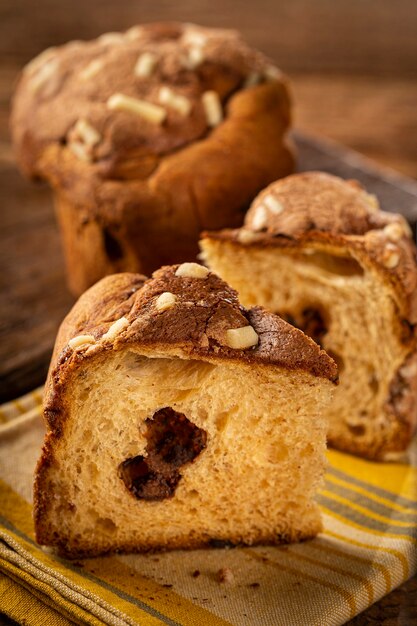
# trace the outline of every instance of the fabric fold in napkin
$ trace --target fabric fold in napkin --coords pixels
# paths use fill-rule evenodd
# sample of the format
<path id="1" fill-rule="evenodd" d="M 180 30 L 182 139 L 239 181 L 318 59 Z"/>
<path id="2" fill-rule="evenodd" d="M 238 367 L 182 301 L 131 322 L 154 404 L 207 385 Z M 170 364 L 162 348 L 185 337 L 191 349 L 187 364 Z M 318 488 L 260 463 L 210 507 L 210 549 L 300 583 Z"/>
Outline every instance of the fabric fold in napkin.
<path id="1" fill-rule="evenodd" d="M 178 551 L 146 555 L 121 555 L 76 561 L 68 561 L 37 545 L 34 539 L 32 516 L 32 477 L 43 439 L 44 427 L 41 417 L 42 388 L 23 397 L 0 407 L 0 604 L 3 611 L 18 622 L 24 620 L 29 626 L 44 623 L 49 625 L 80 624 L 121 626 L 162 624 L 192 626 L 250 625 L 277 626 L 336 626 L 344 623 L 388 593 L 417 571 L 417 469 L 407 462 L 385 464 L 369 462 L 334 451 L 328 452 L 329 464 L 325 485 L 319 496 L 325 531 L 312 541 L 290 546 L 241 548 L 217 550 Z M 230 569 L 232 582 L 219 582 L 219 571 L 224 568 Z"/>

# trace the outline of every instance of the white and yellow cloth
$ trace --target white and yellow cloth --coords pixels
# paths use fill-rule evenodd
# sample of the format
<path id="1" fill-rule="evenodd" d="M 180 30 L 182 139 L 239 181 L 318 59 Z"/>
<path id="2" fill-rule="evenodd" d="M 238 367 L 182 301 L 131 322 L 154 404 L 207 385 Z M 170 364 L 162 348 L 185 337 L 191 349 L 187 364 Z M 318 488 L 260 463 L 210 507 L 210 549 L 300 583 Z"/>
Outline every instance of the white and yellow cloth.
<path id="1" fill-rule="evenodd" d="M 178 551 L 155 555 L 124 555 L 69 562 L 41 548 L 34 541 L 31 500 L 33 468 L 40 452 L 44 429 L 41 417 L 41 389 L 0 408 L 0 608 L 16 621 L 30 625 L 100 624 L 154 626 L 162 624 L 196 626 L 244 625 L 281 626 L 336 626 L 346 622 L 414 574 L 417 568 L 417 469 L 405 464 L 376 464 L 331 451 L 325 487 L 320 494 L 325 530 L 317 539 L 302 544 L 280 547 L 239 548 L 227 550 Z M 233 571 L 234 583 L 219 583 L 216 575 L 219 569 L 226 567 Z"/>

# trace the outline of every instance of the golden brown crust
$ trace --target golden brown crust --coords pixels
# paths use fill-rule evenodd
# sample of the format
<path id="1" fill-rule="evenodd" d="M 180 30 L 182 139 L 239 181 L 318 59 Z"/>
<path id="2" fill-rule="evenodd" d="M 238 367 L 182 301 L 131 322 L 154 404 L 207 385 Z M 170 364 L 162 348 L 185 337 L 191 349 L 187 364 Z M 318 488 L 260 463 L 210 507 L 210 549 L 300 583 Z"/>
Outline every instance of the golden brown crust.
<path id="1" fill-rule="evenodd" d="M 178 266 L 160 268 L 148 282 L 141 275 L 119 274 L 104 278 L 81 297 L 63 322 L 59 330 L 46 384 L 44 405 L 45 417 L 51 429 L 58 429 L 62 411 L 61 392 L 65 387 L 66 381 L 85 359 L 99 357 L 108 351 L 122 348 L 129 345 L 175 352 L 194 358 L 210 361 L 219 359 L 238 360 L 242 362 L 279 366 L 284 368 L 305 370 L 314 375 L 337 381 L 337 367 L 333 360 L 309 337 L 280 318 L 259 307 L 247 310 L 239 305 L 236 292 L 211 271 L 204 279 L 178 277 L 174 274 Z M 244 327 L 252 324 L 259 337 L 258 345 L 247 350 L 231 349 L 223 343 L 227 329 Z M 162 312 L 156 308 L 156 298 L 166 291 L 178 296 L 175 306 Z M 82 335 L 92 335 L 96 342 L 78 351 L 71 348 L 68 343 L 70 339 Z M 128 324 L 111 342 L 102 338 L 113 324 L 122 317 L 126 318 Z"/>
<path id="2" fill-rule="evenodd" d="M 411 232 L 406 221 L 401 215 L 381 211 L 376 198 L 367 193 L 357 181 L 345 181 L 337 177 L 320 172 L 309 172 L 302 174 L 295 174 L 272 184 L 257 196 L 246 216 L 244 227 L 239 230 L 226 230 L 216 233 L 203 233 L 202 237 L 235 241 L 240 245 L 257 246 L 272 246 L 286 248 L 302 248 L 315 247 L 346 251 L 365 265 L 377 271 L 392 292 L 398 305 L 400 317 L 411 324 L 417 324 L 417 276 L 416 247 L 411 238 Z M 265 203 L 265 199 L 272 196 L 278 204 L 273 211 Z"/>
<path id="3" fill-rule="evenodd" d="M 116 350 L 129 345 L 181 353 L 191 358 L 210 360 L 226 359 L 258 364 L 275 365 L 289 369 L 300 369 L 333 381 L 337 381 L 337 368 L 333 360 L 309 337 L 280 318 L 258 307 L 246 311 L 238 302 L 237 293 L 215 274 L 210 271 L 205 278 L 196 278 L 176 276 L 178 266 L 160 268 L 147 282 L 142 275 L 120 274 L 107 277 L 83 294 L 62 324 L 58 334 L 48 377 L 45 404 L 45 415 L 51 427 L 56 423 L 56 413 L 59 408 L 57 401 L 57 391 L 65 385 L 65 380 L 84 359 L 101 357 L 108 350 Z M 259 337 L 259 345 L 245 350 L 233 349 L 224 344 L 226 330 L 252 325 Z M 68 344 L 69 340 L 80 335 L 92 335 L 96 343 L 79 351 L 72 349 Z M 175 305 L 164 311 L 157 310 L 156 301 L 158 296 L 166 292 L 173 293 L 176 297 Z M 122 317 L 126 318 L 128 325 L 110 341 L 103 339 L 112 324 Z"/>
<path id="4" fill-rule="evenodd" d="M 159 543 L 152 545 L 148 542 L 142 544 L 132 543 L 120 546 L 115 550 L 110 545 L 107 551 L 90 549 L 87 551 L 68 550 L 66 542 L 57 540 L 54 546 L 60 556 L 71 559 L 90 558 L 98 556 L 103 556 L 118 553 L 146 553 L 165 552 L 165 551 L 178 549 L 185 550 L 193 550 L 209 548 L 220 549 L 228 549 L 248 546 L 269 545 L 285 545 L 290 543 L 303 542 L 314 538 L 318 533 L 322 531 L 322 525 L 318 518 L 316 527 L 311 530 L 310 534 L 301 534 L 297 532 L 280 534 L 278 533 L 260 534 L 257 538 L 250 542 L 242 542 L 240 537 L 230 537 L 226 540 L 219 538 L 210 538 L 205 535 L 200 537 L 196 536 L 190 537 L 190 535 L 179 536 L 176 540 L 170 540 L 163 546 Z M 37 531 L 36 538 L 39 544 L 43 544 L 42 537 Z M 47 545 L 51 537 L 45 536 L 45 544 Z"/>
<path id="5" fill-rule="evenodd" d="M 26 66 L 21 77 L 16 96 L 12 123 L 16 145 L 25 169 L 32 175 L 44 175 L 37 160 L 47 145 L 71 143 L 75 124 L 81 119 L 86 120 L 100 134 L 100 140 L 92 146 L 91 160 L 96 163 L 104 177 L 117 178 L 118 165 L 130 154 L 143 158 L 148 163 L 154 163 L 149 157 L 157 157 L 173 151 L 204 137 L 208 130 L 208 126 L 201 97 L 205 91 L 215 90 L 223 103 L 255 73 L 260 76 L 255 83 L 267 79 L 265 72 L 271 71 L 272 63 L 260 53 L 248 47 L 236 31 L 206 28 L 193 25 L 173 22 L 149 24 L 135 27 L 124 33 L 107 34 L 89 42 L 75 41 L 43 53 Z M 190 102 L 191 110 L 185 115 L 171 106 L 163 106 L 167 112 L 167 118 L 163 125 L 152 123 L 137 115 L 110 109 L 106 102 L 117 92 L 161 106 L 160 88 L 167 85 Z M 139 57 L 144 54 L 153 56 L 153 63 L 149 75 L 139 76 L 134 72 Z M 282 81 L 280 73 L 275 69 L 277 83 Z M 193 52 L 197 52 L 197 60 L 193 62 L 192 56 Z"/>
<path id="6" fill-rule="evenodd" d="M 294 156 L 284 136 L 290 121 L 290 102 L 286 80 L 263 55 L 249 48 L 236 32 L 171 23 L 140 26 L 126 33 L 103 37 L 91 42 L 74 42 L 45 54 L 28 65 L 22 76 L 15 95 L 11 123 L 12 134 L 19 162 L 27 174 L 48 180 L 56 192 L 57 211 L 63 237 L 71 291 L 78 295 L 104 275 L 121 271 L 150 273 L 162 265 L 194 259 L 198 251 L 198 237 L 201 230 L 241 226 L 246 209 L 255 195 L 270 182 L 294 170 Z M 185 115 L 171 106 L 163 105 L 168 117 L 160 124 L 155 124 L 132 112 L 110 109 L 107 103 L 116 92 L 160 106 L 160 90 L 167 87 L 177 96 L 185 97 L 191 108 Z M 218 93 L 223 111 L 223 119 L 215 128 L 210 128 L 203 103 L 203 94 L 208 91 Z M 135 65 L 142 54 L 151 54 L 156 61 L 150 77 L 135 77 Z M 78 127 L 80 121 L 88 125 L 87 138 L 81 142 Z M 196 49 L 198 64 L 192 67 L 183 64 Z M 99 67 L 93 78 L 83 78 L 90 68 Z"/>

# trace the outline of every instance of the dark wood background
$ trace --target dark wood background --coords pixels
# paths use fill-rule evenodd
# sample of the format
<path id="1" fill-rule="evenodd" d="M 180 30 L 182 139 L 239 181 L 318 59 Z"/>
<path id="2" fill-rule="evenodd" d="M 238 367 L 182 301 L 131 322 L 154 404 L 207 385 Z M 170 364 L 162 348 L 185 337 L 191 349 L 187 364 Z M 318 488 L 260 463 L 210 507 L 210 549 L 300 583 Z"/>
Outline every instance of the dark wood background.
<path id="1" fill-rule="evenodd" d="M 28 380 L 41 382 L 58 323 L 73 302 L 63 284 L 63 265 L 48 188 L 41 185 L 34 186 L 21 178 L 16 169 L 9 141 L 7 124 L 10 98 L 16 77 L 21 67 L 44 48 L 74 39 L 88 39 L 107 31 L 121 30 L 142 21 L 179 19 L 208 25 L 239 28 L 250 43 L 267 53 L 291 77 L 295 104 L 295 123 L 298 129 L 336 140 L 387 166 L 417 179 L 417 0 L 271 0 L 244 1 L 198 0 L 86 0 L 0 0 L 0 282 L 1 298 L 0 321 L 0 393 L 2 398 L 24 390 Z M 417 583 L 414 579 L 354 620 L 351 625 L 410 626 L 417 623 Z M 307 160 L 314 155 L 307 143 L 303 149 Z"/>

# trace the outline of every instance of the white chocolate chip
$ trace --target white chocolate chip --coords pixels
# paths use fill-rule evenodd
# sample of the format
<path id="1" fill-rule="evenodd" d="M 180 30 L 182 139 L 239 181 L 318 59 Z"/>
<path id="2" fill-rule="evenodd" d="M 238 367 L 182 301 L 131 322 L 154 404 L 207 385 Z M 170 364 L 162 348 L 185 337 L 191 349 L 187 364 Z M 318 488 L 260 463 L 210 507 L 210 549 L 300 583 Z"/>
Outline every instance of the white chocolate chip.
<path id="1" fill-rule="evenodd" d="M 157 56 L 149 52 L 145 52 L 139 56 L 134 68 L 134 75 L 138 77 L 149 77 L 153 72 L 157 64 L 158 60 Z"/>
<path id="2" fill-rule="evenodd" d="M 207 122 L 210 127 L 215 127 L 220 124 L 223 118 L 223 113 L 222 106 L 218 93 L 212 90 L 210 90 L 203 93 L 202 97 L 202 101 L 206 117 Z"/>
<path id="3" fill-rule="evenodd" d="M 164 311 L 174 306 L 177 300 L 177 296 L 170 292 L 163 292 L 156 300 L 155 305 L 158 311 Z"/>
<path id="4" fill-rule="evenodd" d="M 184 96 L 175 93 L 169 88 L 163 85 L 159 92 L 159 99 L 160 103 L 171 107 L 177 111 L 181 114 L 185 116 L 189 115 L 192 107 L 190 100 Z"/>
<path id="5" fill-rule="evenodd" d="M 259 338 L 253 327 L 249 325 L 249 326 L 242 327 L 234 329 L 230 329 L 226 331 L 225 340 L 225 344 L 229 347 L 233 349 L 245 349 L 257 345 L 259 341 Z"/>
<path id="6" fill-rule="evenodd" d="M 104 63 L 102 59 L 95 59 L 90 62 L 87 66 L 80 71 L 79 76 L 80 80 L 89 80 L 98 74 L 104 67 Z"/>
<path id="7" fill-rule="evenodd" d="M 91 162 L 92 160 L 91 149 L 83 143 L 79 141 L 72 141 L 68 143 L 68 148 L 77 158 L 86 162 Z"/>
<path id="8" fill-rule="evenodd" d="M 398 264 L 400 260 L 400 255 L 398 247 L 392 244 L 387 244 L 385 247 L 382 258 L 383 265 L 388 269 L 394 269 Z"/>
<path id="9" fill-rule="evenodd" d="M 33 59 L 24 67 L 23 71 L 26 75 L 26 73 L 31 73 L 37 70 L 45 63 L 50 60 L 55 56 L 57 48 L 55 47 L 49 47 L 42 52 Z"/>
<path id="10" fill-rule="evenodd" d="M 59 66 L 59 62 L 57 58 L 52 58 L 47 61 L 39 68 L 37 72 L 30 80 L 30 87 L 33 92 L 36 93 L 48 83 L 55 75 L 58 70 Z"/>
<path id="11" fill-rule="evenodd" d="M 97 38 L 97 42 L 104 45 L 117 45 L 121 44 L 125 42 L 125 38 L 124 34 L 117 32 L 110 32 L 104 34 Z"/>
<path id="12" fill-rule="evenodd" d="M 118 334 L 119 334 L 129 326 L 129 322 L 126 317 L 121 317 L 112 324 L 107 331 L 102 337 L 102 340 L 107 341 L 111 341 L 115 339 Z"/>
<path id="13" fill-rule="evenodd" d="M 95 128 L 84 119 L 79 119 L 75 125 L 73 131 L 76 136 L 84 142 L 87 146 L 92 147 L 101 141 L 101 136 Z"/>
<path id="14" fill-rule="evenodd" d="M 267 213 L 265 208 L 262 204 L 257 207 L 252 218 L 252 227 L 255 231 L 259 231 L 263 229 L 267 226 L 268 222 L 268 218 Z"/>
<path id="15" fill-rule="evenodd" d="M 209 270 L 205 267 L 196 263 L 191 263 L 187 262 L 180 265 L 177 269 L 175 273 L 176 276 L 181 277 L 197 278 L 200 279 L 205 278 L 209 274 Z"/>
<path id="16" fill-rule="evenodd" d="M 68 345 L 72 350 L 77 351 L 85 347 L 91 346 L 91 344 L 95 343 L 95 339 L 93 335 L 87 334 L 79 335 L 69 340 Z"/>
<path id="17" fill-rule="evenodd" d="M 274 66 L 270 65 L 265 68 L 264 73 L 265 78 L 269 81 L 273 82 L 274 81 L 278 81 L 282 76 L 282 74 L 280 70 Z"/>
<path id="18" fill-rule="evenodd" d="M 159 106 L 140 99 L 130 97 L 120 93 L 116 93 L 109 98 L 107 102 L 107 107 L 112 110 L 123 111 L 133 113 L 152 123 L 158 124 L 162 124 L 166 117 L 166 110 Z"/>
<path id="19" fill-rule="evenodd" d="M 284 208 L 280 201 L 272 195 L 270 194 L 263 198 L 263 204 L 269 209 L 271 213 L 277 215 L 283 212 Z"/>
<path id="20" fill-rule="evenodd" d="M 261 81 L 261 75 L 257 72 L 251 72 L 247 77 L 243 85 L 244 89 L 252 87 L 260 83 Z"/>

